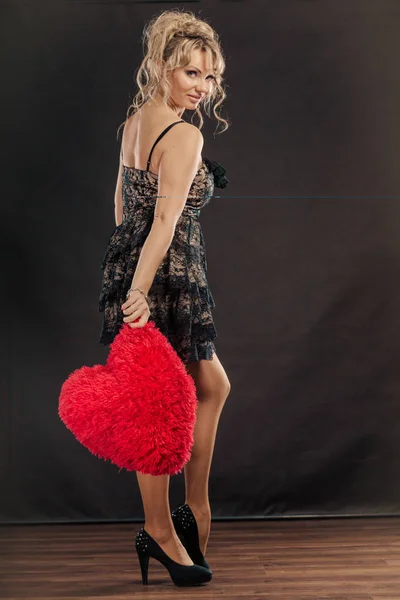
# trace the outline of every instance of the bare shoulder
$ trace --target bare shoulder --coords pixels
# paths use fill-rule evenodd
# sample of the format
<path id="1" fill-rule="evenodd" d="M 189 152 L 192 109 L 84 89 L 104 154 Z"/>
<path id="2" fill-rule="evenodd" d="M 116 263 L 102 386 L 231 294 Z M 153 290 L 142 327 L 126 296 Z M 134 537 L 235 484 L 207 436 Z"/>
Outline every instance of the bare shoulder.
<path id="1" fill-rule="evenodd" d="M 182 122 L 170 129 L 166 138 L 160 161 L 165 167 L 174 163 L 182 168 L 188 168 L 190 173 L 192 165 L 196 172 L 198 163 L 200 159 L 204 141 L 203 135 L 197 127 L 187 122 Z"/>
<path id="2" fill-rule="evenodd" d="M 183 196 L 187 195 L 191 183 L 199 168 L 199 162 L 203 145 L 203 136 L 198 128 L 190 123 L 183 122 L 178 125 L 170 129 L 160 160 L 159 167 L 159 186 L 163 194 L 169 195 L 176 191 Z"/>
<path id="3" fill-rule="evenodd" d="M 171 137 L 172 141 L 178 143 L 184 147 L 193 147 L 197 150 L 201 149 L 203 145 L 204 141 L 203 135 L 200 130 L 196 126 L 186 122 L 183 122 L 176 126 L 171 129 L 172 136 Z"/>

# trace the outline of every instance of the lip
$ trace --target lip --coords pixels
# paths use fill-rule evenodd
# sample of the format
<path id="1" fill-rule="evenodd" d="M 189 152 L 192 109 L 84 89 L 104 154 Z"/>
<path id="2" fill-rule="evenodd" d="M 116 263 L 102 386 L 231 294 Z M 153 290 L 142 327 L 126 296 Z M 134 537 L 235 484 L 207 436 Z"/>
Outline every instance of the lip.
<path id="1" fill-rule="evenodd" d="M 192 95 L 187 95 L 194 100 L 198 101 L 201 100 L 201 97 L 197 97 Z"/>

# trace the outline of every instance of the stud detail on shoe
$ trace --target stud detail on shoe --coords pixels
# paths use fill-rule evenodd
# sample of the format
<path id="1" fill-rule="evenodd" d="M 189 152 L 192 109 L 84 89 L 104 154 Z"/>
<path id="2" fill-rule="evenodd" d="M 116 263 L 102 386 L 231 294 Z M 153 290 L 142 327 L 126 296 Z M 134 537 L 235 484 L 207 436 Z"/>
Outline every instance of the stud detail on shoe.
<path id="1" fill-rule="evenodd" d="M 172 515 L 178 517 L 184 530 L 186 529 L 194 524 L 197 526 L 196 521 L 190 508 L 187 504 L 184 504 L 179 506 L 173 511 Z"/>
<path id="2" fill-rule="evenodd" d="M 135 541 L 136 547 L 140 552 L 145 553 L 147 549 L 148 545 L 148 537 L 146 533 L 143 528 L 141 528 L 138 533 Z"/>

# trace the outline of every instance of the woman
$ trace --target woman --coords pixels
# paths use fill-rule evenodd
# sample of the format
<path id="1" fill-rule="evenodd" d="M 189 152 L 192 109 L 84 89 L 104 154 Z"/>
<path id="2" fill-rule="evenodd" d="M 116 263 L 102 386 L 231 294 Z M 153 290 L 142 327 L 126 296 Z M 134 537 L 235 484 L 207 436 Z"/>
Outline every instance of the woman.
<path id="1" fill-rule="evenodd" d="M 217 114 L 216 108 L 226 96 L 220 82 L 225 65 L 217 35 L 208 24 L 190 12 L 167 10 L 151 21 L 144 30 L 147 52 L 138 72 L 137 80 L 140 90 L 129 108 L 122 138 L 120 162 L 115 197 L 116 228 L 111 236 L 102 264 L 103 280 L 98 307 L 104 314 L 100 343 L 110 344 L 124 322 L 133 328 L 143 327 L 150 318 L 166 336 L 184 363 L 196 386 L 198 405 L 191 458 L 184 468 L 186 492 L 185 502 L 171 514 L 169 504 L 169 476 L 137 475 L 145 513 L 145 523 L 135 539 L 142 570 L 143 583 L 147 583 L 148 556 L 154 556 L 167 567 L 176 585 L 193 585 L 211 580 L 211 571 L 204 557 L 210 532 L 211 512 L 208 495 L 208 480 L 219 417 L 230 390 L 229 380 L 216 354 L 213 341 L 217 336 L 211 312 L 215 304 L 206 279 L 207 266 L 203 235 L 199 221 L 200 210 L 211 198 L 215 187 L 226 187 L 225 168 L 216 162 L 201 156 L 204 140 L 199 128 L 181 119 L 185 110 L 196 111 L 202 127 L 201 104 L 209 110 L 213 101 L 220 98 L 213 108 L 214 116 L 228 127 L 228 123 Z M 136 110 L 129 116 L 131 106 Z"/>

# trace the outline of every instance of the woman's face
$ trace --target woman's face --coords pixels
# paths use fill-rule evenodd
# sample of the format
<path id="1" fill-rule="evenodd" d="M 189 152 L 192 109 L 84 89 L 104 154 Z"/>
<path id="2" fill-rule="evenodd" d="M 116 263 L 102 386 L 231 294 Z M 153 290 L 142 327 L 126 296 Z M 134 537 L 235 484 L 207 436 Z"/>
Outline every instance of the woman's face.
<path id="1" fill-rule="evenodd" d="M 190 63 L 187 66 L 175 68 L 170 77 L 171 89 L 170 99 L 175 106 L 184 109 L 195 110 L 207 95 L 211 94 L 215 79 L 213 68 L 212 59 L 208 52 L 197 49 L 192 52 Z"/>

